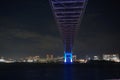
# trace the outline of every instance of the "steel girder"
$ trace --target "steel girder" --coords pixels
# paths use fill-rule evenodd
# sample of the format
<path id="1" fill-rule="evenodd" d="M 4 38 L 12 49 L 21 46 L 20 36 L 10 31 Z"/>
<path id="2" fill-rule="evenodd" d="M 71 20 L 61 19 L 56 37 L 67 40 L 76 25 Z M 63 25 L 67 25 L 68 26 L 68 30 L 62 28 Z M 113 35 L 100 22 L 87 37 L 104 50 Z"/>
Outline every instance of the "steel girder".
<path id="1" fill-rule="evenodd" d="M 75 36 L 80 24 L 84 11 L 86 6 L 87 0 L 50 0 L 50 1 L 52 8 L 55 18 L 56 21 L 60 31 L 61 35 L 63 39 L 64 47 L 64 51 L 68 53 L 72 53 L 72 50 Z"/>

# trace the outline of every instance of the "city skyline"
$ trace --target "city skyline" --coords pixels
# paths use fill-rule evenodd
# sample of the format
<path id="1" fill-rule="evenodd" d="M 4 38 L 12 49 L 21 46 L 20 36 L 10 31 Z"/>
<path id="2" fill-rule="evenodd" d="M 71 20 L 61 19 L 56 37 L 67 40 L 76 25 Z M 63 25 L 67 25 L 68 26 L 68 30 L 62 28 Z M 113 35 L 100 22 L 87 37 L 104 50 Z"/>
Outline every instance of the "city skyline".
<path id="1" fill-rule="evenodd" d="M 13 0 L 9 1 L 10 0 L 3 1 L 5 0 L 1 0 L 0 3 L 0 11 L 1 9 L 0 18 L 0 55 L 2 56 L 19 57 L 31 55 L 39 55 L 43 56 L 47 53 L 54 53 L 55 55 L 62 56 L 63 54 L 63 47 L 62 40 L 60 36 L 59 32 L 52 13 L 50 5 L 48 0 L 33 1 L 35 0 L 28 1 L 16 0 L 18 1 Z M 105 0 L 89 0 L 87 6 L 85 13 L 82 20 L 78 35 L 77 36 L 74 46 L 74 53 L 72 53 L 82 57 L 86 55 L 100 55 L 104 53 L 105 52 L 113 52 L 117 53 L 117 51 L 120 55 L 120 34 L 119 29 L 120 31 L 119 24 L 119 12 L 119 5 L 117 1 L 109 0 L 103 1 Z"/>
<path id="2" fill-rule="evenodd" d="M 51 54 L 46 54 L 46 56 L 45 57 L 37 56 L 39 55 L 33 56 L 28 56 L 15 59 L 16 58 L 9 58 L 11 57 L 7 58 L 2 56 L 1 58 L 0 56 L 0 63 L 64 63 L 64 61 L 65 57 L 63 56 L 58 56 Z M 103 62 L 113 62 L 120 63 L 120 59 L 119 54 L 115 53 L 111 53 L 113 54 L 104 54 L 100 56 L 95 55 L 91 57 L 87 55 L 85 56 L 87 57 L 82 58 L 78 58 L 78 56 L 76 55 L 72 55 L 72 59 L 73 63 L 87 63 L 91 61 L 96 61 L 101 62 L 105 61 Z"/>

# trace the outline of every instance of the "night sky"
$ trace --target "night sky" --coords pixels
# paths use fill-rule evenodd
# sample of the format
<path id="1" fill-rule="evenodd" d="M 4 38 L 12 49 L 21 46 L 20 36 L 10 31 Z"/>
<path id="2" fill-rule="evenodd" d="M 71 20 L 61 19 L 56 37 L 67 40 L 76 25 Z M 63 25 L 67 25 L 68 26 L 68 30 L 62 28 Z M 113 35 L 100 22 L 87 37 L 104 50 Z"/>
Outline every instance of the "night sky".
<path id="1" fill-rule="evenodd" d="M 15 58 L 25 57 L 28 56 L 33 55 L 31 56 L 38 55 L 44 57 L 45 57 L 46 54 L 51 53 L 52 53 L 57 56 L 63 56 L 63 46 L 62 39 L 60 36 L 58 28 L 55 22 L 49 2 L 49 0 L 0 0 L 0 56 Z M 80 57 L 83 58 L 87 55 L 91 56 L 96 55 L 102 55 L 103 53 L 107 53 L 111 52 L 120 54 L 120 8 L 119 1 L 117 0 L 89 0 L 87 6 L 86 10 L 81 23 L 80 27 L 79 32 L 75 41 L 73 52 L 75 52 L 72 54 L 75 54 Z"/>

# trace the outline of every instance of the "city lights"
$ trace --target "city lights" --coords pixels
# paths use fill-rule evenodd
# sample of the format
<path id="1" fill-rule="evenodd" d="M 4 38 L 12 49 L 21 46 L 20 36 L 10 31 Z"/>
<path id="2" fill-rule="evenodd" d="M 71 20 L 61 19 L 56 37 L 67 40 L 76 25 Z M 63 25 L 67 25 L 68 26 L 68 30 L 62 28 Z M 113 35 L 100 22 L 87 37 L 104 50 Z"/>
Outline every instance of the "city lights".
<path id="1" fill-rule="evenodd" d="M 73 55 L 73 53 L 66 52 L 65 54 L 64 52 L 64 56 L 58 56 L 51 54 L 46 54 L 46 57 L 34 56 L 23 57 L 21 58 L 16 59 L 1 57 L 0 59 L 0 63 L 16 63 L 14 62 L 23 63 L 63 63 L 67 64 L 76 63 L 86 63 L 92 60 L 93 61 L 103 61 L 118 62 L 119 64 L 120 61 L 119 54 L 114 54 L 116 53 L 112 54 L 103 54 L 103 55 L 101 58 L 99 54 L 99 56 L 88 57 L 91 58 L 91 59 L 86 58 L 86 56 L 83 58 L 77 58 L 81 56 Z"/>

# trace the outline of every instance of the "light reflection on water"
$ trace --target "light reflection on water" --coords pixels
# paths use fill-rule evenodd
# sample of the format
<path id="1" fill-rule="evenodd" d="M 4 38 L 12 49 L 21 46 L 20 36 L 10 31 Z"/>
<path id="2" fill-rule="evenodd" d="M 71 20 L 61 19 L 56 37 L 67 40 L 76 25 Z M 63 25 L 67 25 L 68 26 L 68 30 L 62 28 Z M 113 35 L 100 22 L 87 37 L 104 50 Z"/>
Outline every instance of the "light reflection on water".
<path id="1" fill-rule="evenodd" d="M 64 80 L 73 80 L 73 78 L 72 69 L 73 69 L 71 64 L 65 64 L 64 69 Z"/>
<path id="2" fill-rule="evenodd" d="M 120 80 L 120 79 L 104 79 L 107 80 Z"/>
<path id="3" fill-rule="evenodd" d="M 117 68 L 102 67 L 90 65 L 86 65 L 70 64 L 12 64 L 8 65 L 1 65 L 0 70 L 0 80 L 120 80 L 119 68 L 115 69 Z M 111 71 L 112 69 L 112 73 Z"/>
<path id="4" fill-rule="evenodd" d="M 91 69 L 83 68 L 81 70 L 81 67 L 74 66 L 71 64 L 65 64 L 64 67 L 64 80 L 104 80 L 102 74 L 97 70 L 99 69 L 89 68 Z"/>

